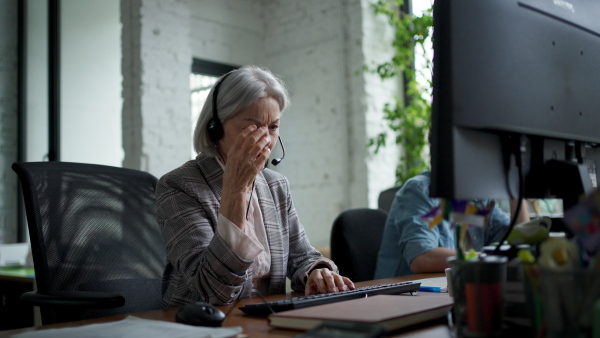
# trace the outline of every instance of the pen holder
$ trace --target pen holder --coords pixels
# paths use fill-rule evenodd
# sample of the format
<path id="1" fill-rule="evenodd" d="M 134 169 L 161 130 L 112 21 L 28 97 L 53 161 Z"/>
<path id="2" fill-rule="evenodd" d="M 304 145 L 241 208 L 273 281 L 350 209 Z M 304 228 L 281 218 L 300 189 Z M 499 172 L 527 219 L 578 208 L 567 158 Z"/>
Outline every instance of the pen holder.
<path id="1" fill-rule="evenodd" d="M 561 271 L 545 269 L 540 269 L 540 280 L 542 303 L 544 315 L 544 325 L 547 337 L 592 337 L 593 319 L 593 310 L 595 302 L 600 299 L 600 271 L 583 269 L 567 270 Z"/>
<path id="2" fill-rule="evenodd" d="M 455 335 L 459 337 L 499 337 L 502 333 L 502 325 L 504 309 L 504 289 L 506 278 L 506 272 L 507 258 L 498 256 L 485 256 L 478 259 L 465 261 L 453 259 L 448 260 L 451 268 L 452 287 L 454 302 L 453 314 Z"/>

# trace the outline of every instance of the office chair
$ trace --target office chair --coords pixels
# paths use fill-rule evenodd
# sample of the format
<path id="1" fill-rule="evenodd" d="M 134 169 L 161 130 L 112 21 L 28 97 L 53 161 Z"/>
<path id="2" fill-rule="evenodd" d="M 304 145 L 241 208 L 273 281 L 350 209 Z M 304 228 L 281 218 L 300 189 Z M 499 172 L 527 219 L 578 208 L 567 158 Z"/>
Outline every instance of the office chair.
<path id="1" fill-rule="evenodd" d="M 331 258 L 338 267 L 341 275 L 349 278 L 354 282 L 372 280 L 374 276 L 378 253 L 381 243 L 385 222 L 388 214 L 383 210 L 364 208 L 357 208 L 343 211 L 335 220 L 333 224 L 330 243 L 331 245 Z"/>
<path id="2" fill-rule="evenodd" d="M 401 187 L 403 185 L 397 185 L 395 186 L 387 189 L 383 191 L 379 194 L 378 201 L 378 208 L 383 210 L 389 213 L 392 204 L 394 199 L 397 192 Z"/>
<path id="3" fill-rule="evenodd" d="M 22 294 L 21 300 L 40 307 L 43 325 L 54 323 L 149 310 L 161 309 L 161 278 L 166 260 L 165 245 L 155 215 L 155 199 L 154 194 L 157 178 L 147 173 L 129 169 L 89 164 L 58 162 L 34 162 L 30 163 L 13 163 L 12 168 L 18 175 L 22 186 L 31 244 L 37 287 L 37 291 Z"/>

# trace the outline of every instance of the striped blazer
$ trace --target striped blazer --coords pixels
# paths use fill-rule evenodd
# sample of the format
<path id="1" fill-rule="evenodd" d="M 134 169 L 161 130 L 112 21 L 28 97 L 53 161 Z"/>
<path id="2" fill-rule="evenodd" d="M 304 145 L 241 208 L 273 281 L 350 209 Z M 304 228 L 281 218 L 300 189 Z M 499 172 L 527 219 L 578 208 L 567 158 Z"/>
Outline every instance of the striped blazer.
<path id="1" fill-rule="evenodd" d="M 162 286 L 162 306 L 166 308 L 178 306 L 194 301 L 203 301 L 216 305 L 230 304 L 236 299 L 250 296 L 252 285 L 252 261 L 241 260 L 216 232 L 222 189 L 223 170 L 215 159 L 200 154 L 197 158 L 166 174 L 159 181 L 156 189 L 157 217 L 166 245 L 167 259 Z M 283 175 L 265 168 L 257 177 L 255 183 L 255 196 L 258 200 L 263 218 L 271 256 L 270 276 L 268 283 L 268 294 L 285 292 L 285 279 L 290 277 L 293 290 L 303 292 L 308 274 L 315 267 L 323 265 L 337 272 L 337 268 L 333 262 L 325 258 L 311 246 L 293 205 L 287 180 Z"/>

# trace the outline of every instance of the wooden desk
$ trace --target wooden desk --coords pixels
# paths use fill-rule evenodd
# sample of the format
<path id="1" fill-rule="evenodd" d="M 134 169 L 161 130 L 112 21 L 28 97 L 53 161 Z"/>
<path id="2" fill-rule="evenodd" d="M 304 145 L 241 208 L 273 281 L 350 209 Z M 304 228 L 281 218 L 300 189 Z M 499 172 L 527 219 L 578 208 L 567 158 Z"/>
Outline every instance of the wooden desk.
<path id="1" fill-rule="evenodd" d="M 224 322 L 224 326 L 241 326 L 243 329 L 243 333 L 252 338 L 257 337 L 292 337 L 298 335 L 300 331 L 286 330 L 273 328 L 268 325 L 268 319 L 265 317 L 255 317 L 245 315 L 239 308 L 240 306 L 263 301 L 258 297 L 241 299 L 235 306 Z M 450 335 L 447 327 L 444 323 L 444 319 L 439 321 L 431 322 L 409 328 L 396 332 L 394 336 L 411 337 L 449 337 Z M 8 337 L 15 334 L 27 331 L 80 326 L 88 324 L 112 322 L 123 319 L 128 315 L 119 315 L 117 316 L 106 317 L 87 320 L 14 330 L 6 331 L 0 331 L 0 337 Z M 178 308 L 150 311 L 130 314 L 140 318 L 173 322 Z M 356 283 L 357 286 L 363 286 L 397 282 L 418 279 L 444 276 L 444 274 L 422 274 Z M 289 293 L 287 294 L 272 295 L 265 297 L 267 301 L 285 298 L 289 298 L 302 295 L 298 293 Z M 219 306 L 226 314 L 232 306 Z"/>

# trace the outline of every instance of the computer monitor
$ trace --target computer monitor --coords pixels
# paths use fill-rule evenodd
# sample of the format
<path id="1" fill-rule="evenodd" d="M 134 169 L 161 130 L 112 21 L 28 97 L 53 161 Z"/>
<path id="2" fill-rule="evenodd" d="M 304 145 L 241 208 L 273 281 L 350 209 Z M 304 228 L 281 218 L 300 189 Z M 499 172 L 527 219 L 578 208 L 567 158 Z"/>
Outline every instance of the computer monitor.
<path id="1" fill-rule="evenodd" d="M 490 198 L 562 198 L 566 208 L 576 202 L 580 194 L 590 191 L 596 186 L 596 169 L 600 159 L 600 10 L 600 2 L 585 0 L 437 0 L 434 5 L 434 35 L 432 126 L 431 143 L 432 184 L 430 192 L 432 196 L 457 199 Z M 518 163 L 523 174 L 523 184 L 519 184 Z"/>

